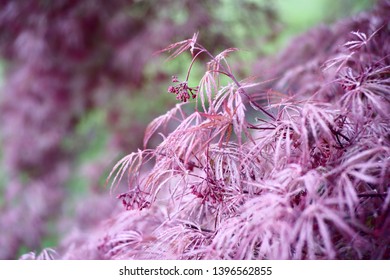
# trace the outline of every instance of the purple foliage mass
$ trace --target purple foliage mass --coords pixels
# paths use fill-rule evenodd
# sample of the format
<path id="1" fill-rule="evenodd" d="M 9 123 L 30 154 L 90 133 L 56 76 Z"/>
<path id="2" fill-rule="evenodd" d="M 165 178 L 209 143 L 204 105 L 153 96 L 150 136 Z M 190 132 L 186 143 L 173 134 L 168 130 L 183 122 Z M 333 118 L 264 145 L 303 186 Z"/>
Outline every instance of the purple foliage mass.
<path id="1" fill-rule="evenodd" d="M 198 42 L 197 36 L 171 45 L 164 50 L 173 52 L 172 57 L 189 50 L 196 61 L 199 52 L 210 58 L 206 71 L 197 88 L 195 101 L 190 102 L 191 92 L 187 86 L 190 67 L 186 80 L 179 82 L 176 77 L 168 91 L 179 96 L 181 102 L 165 114 L 152 121 L 145 133 L 145 149 L 130 154 L 118 162 L 111 175 L 113 193 L 123 176 L 128 176 L 128 190 L 117 195 L 127 211 L 114 215 L 87 234 L 75 236 L 62 244 L 60 257 L 67 259 L 97 258 L 102 259 L 390 259 L 390 97 L 390 27 L 389 23 L 390 1 L 380 1 L 375 9 L 329 27 L 319 27 L 297 38 L 279 57 L 259 62 L 254 72 L 262 72 L 268 83 L 254 83 L 253 79 L 240 81 L 233 75 L 226 58 L 233 48 L 214 56 Z M 147 141 L 158 131 L 163 139 L 156 148 L 148 148 Z M 163 130 L 169 124 L 175 124 L 172 131 Z M 191 111 L 187 107 L 195 105 L 195 110 Z"/>
<path id="2" fill-rule="evenodd" d="M 146 93 L 145 81 L 151 80 L 157 84 L 167 80 L 167 73 L 145 74 L 146 65 L 155 59 L 154 52 L 180 37 L 195 35 L 190 39 L 173 44 L 164 49 L 174 58 L 187 51 L 193 58 L 184 81 L 174 76 L 167 94 L 174 94 L 179 103 L 165 114 L 152 121 L 146 129 L 143 149 L 126 156 L 115 165 L 110 175 L 112 191 L 120 202 L 115 204 L 107 196 L 91 193 L 78 208 L 72 231 L 62 239 L 58 248 L 23 255 L 20 259 L 390 259 L 390 23 L 390 0 L 381 0 L 373 10 L 328 26 L 320 26 L 294 39 L 286 50 L 276 57 L 259 60 L 251 74 L 262 77 L 258 83 L 253 79 L 239 80 L 228 63 L 228 56 L 238 50 L 231 48 L 213 56 L 217 49 L 231 45 L 228 31 L 224 32 L 212 13 L 208 1 L 160 1 L 158 6 L 152 1 L 115 0 L 111 1 L 33 0 L 29 1 L 2 1 L 0 5 L 0 53 L 6 64 L 5 84 L 0 101 L 2 156 L 7 181 L 0 207 L 0 259 L 17 257 L 21 249 L 39 250 L 50 226 L 60 215 L 69 191 L 64 187 L 73 171 L 72 166 L 79 150 L 66 147 L 63 140 L 72 137 L 86 113 L 102 108 L 118 88 Z M 131 147 L 143 128 L 130 122 L 124 128 L 115 123 L 123 114 L 114 106 L 108 109 L 106 121 L 111 130 L 112 155 Z M 206 63 L 206 70 L 198 86 L 188 86 L 193 63 Z M 178 23 L 167 16 L 178 10 L 188 11 L 188 21 Z M 85 174 L 96 180 L 105 168 L 97 163 Z M 156 148 L 148 142 L 157 136 L 161 139 Z M 127 175 L 127 189 L 123 190 L 123 180 Z M 69 227 L 65 221 L 60 227 Z"/>

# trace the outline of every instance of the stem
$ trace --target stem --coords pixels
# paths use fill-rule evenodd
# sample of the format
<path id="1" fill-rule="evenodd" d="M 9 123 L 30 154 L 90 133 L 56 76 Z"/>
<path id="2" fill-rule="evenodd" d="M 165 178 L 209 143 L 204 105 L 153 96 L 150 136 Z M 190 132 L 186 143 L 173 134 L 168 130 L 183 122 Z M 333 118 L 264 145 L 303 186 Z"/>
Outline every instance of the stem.
<path id="1" fill-rule="evenodd" d="M 188 82 L 189 76 L 193 65 L 196 59 L 201 53 L 205 52 L 204 48 L 203 50 L 201 49 L 193 58 L 189 67 L 188 72 L 187 70 L 187 75 L 185 81 Z"/>
<path id="2" fill-rule="evenodd" d="M 388 194 L 385 192 L 383 193 L 372 193 L 358 194 L 358 197 L 380 197 L 382 198 L 386 196 Z"/>

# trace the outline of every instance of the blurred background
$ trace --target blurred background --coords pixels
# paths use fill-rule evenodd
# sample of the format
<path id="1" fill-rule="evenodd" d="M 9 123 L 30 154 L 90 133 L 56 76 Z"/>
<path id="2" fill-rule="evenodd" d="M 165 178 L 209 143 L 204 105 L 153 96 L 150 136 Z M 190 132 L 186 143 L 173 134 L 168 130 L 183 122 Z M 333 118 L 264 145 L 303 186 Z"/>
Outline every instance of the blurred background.
<path id="1" fill-rule="evenodd" d="M 292 37 L 314 26 L 331 23 L 372 7 L 375 0 L 271 0 L 208 0 L 204 1 L 146 0 L 55 0 L 10 0 L 0 2 L 0 255 L 0 259 L 14 259 L 29 251 L 38 251 L 47 247 L 57 247 L 72 230 L 83 231 L 107 217 L 121 205 L 104 185 L 108 174 L 118 159 L 131 152 L 142 148 L 144 129 L 151 120 L 176 104 L 175 96 L 166 93 L 173 74 L 184 80 L 191 57 L 186 54 L 167 62 L 167 54 L 154 54 L 171 43 L 189 38 L 199 30 L 198 41 L 214 54 L 232 46 L 241 50 L 232 56 L 230 62 L 238 79 L 255 76 L 261 80 L 261 72 L 253 73 L 254 65 L 264 59 L 274 55 L 286 45 Z M 205 69 L 201 63 L 196 63 L 189 82 L 196 85 Z"/>

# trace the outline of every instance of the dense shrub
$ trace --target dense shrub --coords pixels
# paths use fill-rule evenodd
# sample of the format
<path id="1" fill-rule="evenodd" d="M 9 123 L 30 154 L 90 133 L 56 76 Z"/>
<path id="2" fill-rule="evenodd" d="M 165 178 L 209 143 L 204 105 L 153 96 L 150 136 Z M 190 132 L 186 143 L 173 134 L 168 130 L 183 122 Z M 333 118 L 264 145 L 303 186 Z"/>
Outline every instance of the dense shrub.
<path id="1" fill-rule="evenodd" d="M 189 85 L 192 63 L 183 78 L 173 77 L 168 92 L 176 95 L 180 102 L 165 114 L 152 121 L 145 134 L 144 149 L 130 154 L 118 162 L 110 176 L 113 193 L 120 179 L 127 176 L 128 190 L 117 195 L 127 211 L 117 214 L 93 231 L 69 240 L 63 244 L 63 258 L 143 259 L 390 259 L 390 171 L 390 113 L 390 59 L 389 28 L 390 1 L 381 1 L 374 10 L 341 22 L 329 28 L 324 27 L 313 30 L 294 41 L 280 58 L 271 61 L 275 71 L 268 74 L 272 80 L 266 83 L 238 79 L 231 70 L 226 57 L 236 49 L 228 49 L 215 56 L 197 42 L 197 33 L 191 38 L 169 46 L 165 51 L 170 51 L 172 59 L 184 52 L 190 51 L 194 64 L 201 55 L 209 58 L 205 73 L 198 86 Z M 155 148 L 148 147 L 148 139 L 157 132 L 161 137 L 161 143 Z"/>

